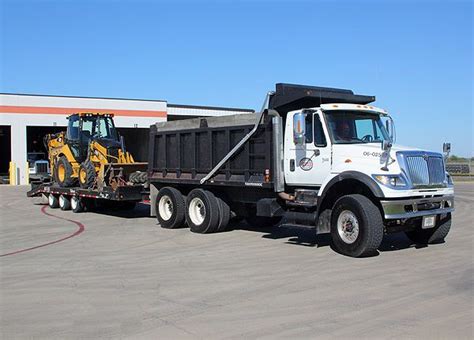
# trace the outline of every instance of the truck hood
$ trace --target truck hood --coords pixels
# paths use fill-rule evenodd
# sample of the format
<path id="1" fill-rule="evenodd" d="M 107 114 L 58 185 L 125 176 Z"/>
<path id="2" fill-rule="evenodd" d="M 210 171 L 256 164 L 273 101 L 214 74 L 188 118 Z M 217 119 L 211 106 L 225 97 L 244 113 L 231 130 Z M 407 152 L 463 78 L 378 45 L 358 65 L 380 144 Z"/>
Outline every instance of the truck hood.
<path id="1" fill-rule="evenodd" d="M 368 174 L 373 174 L 380 173 L 381 167 L 385 165 L 386 154 L 381 148 L 381 143 L 368 143 L 366 144 L 337 144 L 333 145 L 333 164 L 332 168 L 333 172 L 339 172 L 351 170 L 363 171 Z M 401 172 L 396 155 L 397 152 L 402 151 L 427 151 L 419 149 L 395 144 L 392 147 L 390 153 L 390 160 L 387 167 L 389 171 L 383 173 L 392 174 L 397 174 Z"/>

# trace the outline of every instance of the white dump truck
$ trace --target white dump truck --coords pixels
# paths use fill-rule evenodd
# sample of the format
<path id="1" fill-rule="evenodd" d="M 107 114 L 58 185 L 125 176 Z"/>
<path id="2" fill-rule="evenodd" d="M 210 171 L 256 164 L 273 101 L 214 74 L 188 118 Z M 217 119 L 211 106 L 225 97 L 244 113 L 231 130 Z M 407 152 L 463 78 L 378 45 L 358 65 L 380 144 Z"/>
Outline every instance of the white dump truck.
<path id="1" fill-rule="evenodd" d="M 399 146 L 394 143 L 394 124 L 388 112 L 372 105 L 375 96 L 356 95 L 349 90 L 277 83 L 275 91 L 269 93 L 262 111 L 254 115 L 240 115 L 158 123 L 151 126 L 150 134 L 148 178 L 150 182 L 152 213 L 156 215 L 162 227 L 177 228 L 187 224 L 193 232 L 206 233 L 224 230 L 232 217 L 245 218 L 252 225 L 270 226 L 284 221 L 314 227 L 317 233 L 331 233 L 334 248 L 342 254 L 356 257 L 372 255 L 381 244 L 384 233 L 403 232 L 416 243 L 432 244 L 442 242 L 450 230 L 454 201 L 453 183 L 445 170 L 443 154 Z"/>

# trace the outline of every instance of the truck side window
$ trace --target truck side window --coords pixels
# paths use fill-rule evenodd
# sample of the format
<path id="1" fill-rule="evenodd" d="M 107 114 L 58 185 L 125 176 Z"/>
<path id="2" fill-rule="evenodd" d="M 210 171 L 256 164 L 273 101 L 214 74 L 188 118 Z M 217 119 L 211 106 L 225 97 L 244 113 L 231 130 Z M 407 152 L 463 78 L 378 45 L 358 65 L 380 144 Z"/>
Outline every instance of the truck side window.
<path id="1" fill-rule="evenodd" d="M 312 113 L 308 113 L 307 115 L 306 113 L 305 124 L 305 142 L 308 143 L 312 143 L 313 141 L 313 128 L 312 124 L 313 120 L 313 115 Z"/>
<path id="2" fill-rule="evenodd" d="M 326 147 L 327 145 L 326 139 L 322 126 L 319 115 L 315 114 L 314 117 L 314 140 L 315 146 L 322 147 Z"/>

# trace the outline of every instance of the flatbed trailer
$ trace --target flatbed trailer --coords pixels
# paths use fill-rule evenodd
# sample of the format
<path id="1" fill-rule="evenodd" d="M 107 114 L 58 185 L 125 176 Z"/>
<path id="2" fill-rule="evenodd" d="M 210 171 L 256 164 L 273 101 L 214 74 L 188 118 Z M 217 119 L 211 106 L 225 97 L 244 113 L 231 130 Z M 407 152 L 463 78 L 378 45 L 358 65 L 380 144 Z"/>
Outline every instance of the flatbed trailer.
<path id="1" fill-rule="evenodd" d="M 105 187 L 101 190 L 97 189 L 85 189 L 78 187 L 61 187 L 54 183 L 45 183 L 37 185 L 32 185 L 32 189 L 26 193 L 28 197 L 42 197 L 48 200 L 48 205 L 52 208 L 60 208 L 65 211 L 71 209 L 76 213 L 84 211 L 91 210 L 100 206 L 108 206 L 112 203 L 116 206 L 122 209 L 130 209 L 134 207 L 136 203 L 143 201 L 148 199 L 149 194 L 143 185 L 135 185 L 119 186 L 114 189 L 110 187 Z"/>

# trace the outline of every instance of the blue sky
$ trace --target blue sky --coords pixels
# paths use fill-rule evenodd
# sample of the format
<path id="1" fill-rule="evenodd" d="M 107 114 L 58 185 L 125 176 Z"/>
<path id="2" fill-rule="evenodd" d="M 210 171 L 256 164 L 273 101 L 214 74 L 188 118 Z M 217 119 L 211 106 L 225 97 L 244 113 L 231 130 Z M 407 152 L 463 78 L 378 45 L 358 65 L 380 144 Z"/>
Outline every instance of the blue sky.
<path id="1" fill-rule="evenodd" d="M 278 82 L 287 82 L 354 89 L 355 93 L 377 95 L 376 105 L 388 109 L 397 123 L 397 143 L 440 151 L 443 141 L 451 141 L 454 155 L 473 156 L 473 69 L 472 64 L 473 6 L 471 1 L 199 1 L 1 1 L 0 51 L 0 92 L 156 99 L 165 99 L 172 103 L 239 107 L 259 109 L 266 93 Z"/>

